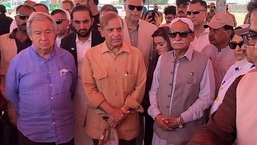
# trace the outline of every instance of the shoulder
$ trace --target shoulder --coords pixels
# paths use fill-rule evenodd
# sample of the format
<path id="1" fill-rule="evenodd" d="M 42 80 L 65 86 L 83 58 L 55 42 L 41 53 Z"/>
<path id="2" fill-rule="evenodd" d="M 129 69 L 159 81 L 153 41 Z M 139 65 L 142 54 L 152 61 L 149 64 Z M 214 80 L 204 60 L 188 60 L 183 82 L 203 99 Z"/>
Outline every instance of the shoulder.
<path id="1" fill-rule="evenodd" d="M 65 49 L 63 49 L 59 47 L 55 46 L 55 47 L 57 54 L 61 55 L 59 56 L 69 57 L 73 58 L 72 54 Z"/>
<path id="2" fill-rule="evenodd" d="M 73 41 L 74 39 L 74 42 L 76 38 L 76 34 L 77 33 L 73 32 L 71 33 L 67 36 L 65 37 L 61 40 L 62 42 L 63 44 L 63 42 L 66 43 L 67 42 L 68 44 L 68 41 Z"/>
<path id="3" fill-rule="evenodd" d="M 104 45 L 104 42 L 99 44 L 95 46 L 94 46 L 91 48 L 87 50 L 86 54 L 94 55 L 98 53 L 96 52 L 100 52 L 102 47 L 104 47 L 103 43 Z"/>
<path id="4" fill-rule="evenodd" d="M 130 50 L 132 52 L 130 53 L 138 54 L 142 54 L 140 50 L 139 49 L 139 48 L 133 46 L 123 41 L 123 47 L 124 47 Z"/>
<path id="5" fill-rule="evenodd" d="M 1 35 L 0 34 L 0 39 L 8 39 L 10 35 L 10 33 L 5 34 Z"/>
<path id="6" fill-rule="evenodd" d="M 193 50 L 193 55 L 192 59 L 194 59 L 199 63 L 197 64 L 202 64 L 206 65 L 209 60 L 210 62 L 210 58 L 204 54 L 201 53 L 197 51 Z"/>
<path id="7" fill-rule="evenodd" d="M 143 26 L 140 28 L 143 28 L 149 30 L 155 30 L 158 28 L 156 26 L 150 23 L 140 19 L 139 22 L 139 26 Z"/>

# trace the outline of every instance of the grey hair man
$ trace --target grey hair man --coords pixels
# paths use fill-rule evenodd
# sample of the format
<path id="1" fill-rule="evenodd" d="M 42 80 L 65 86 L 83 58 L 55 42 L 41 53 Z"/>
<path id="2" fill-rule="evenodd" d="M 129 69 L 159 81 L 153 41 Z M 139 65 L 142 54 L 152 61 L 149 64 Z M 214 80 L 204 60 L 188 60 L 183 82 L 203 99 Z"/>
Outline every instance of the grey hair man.
<path id="1" fill-rule="evenodd" d="M 7 73 L 6 82 L 6 95 L 8 100 L 14 104 L 14 109 L 18 114 L 18 121 L 17 125 L 19 132 L 19 145 L 39 145 L 43 143 L 50 144 L 59 144 L 74 145 L 73 136 L 73 126 L 74 118 L 72 100 L 72 96 L 74 92 L 76 83 L 76 69 L 74 59 L 70 53 L 54 45 L 56 34 L 56 23 L 49 14 L 41 12 L 36 12 L 31 14 L 31 15 L 27 22 L 27 32 L 32 42 L 32 45 L 24 50 L 15 57 L 11 63 Z"/>

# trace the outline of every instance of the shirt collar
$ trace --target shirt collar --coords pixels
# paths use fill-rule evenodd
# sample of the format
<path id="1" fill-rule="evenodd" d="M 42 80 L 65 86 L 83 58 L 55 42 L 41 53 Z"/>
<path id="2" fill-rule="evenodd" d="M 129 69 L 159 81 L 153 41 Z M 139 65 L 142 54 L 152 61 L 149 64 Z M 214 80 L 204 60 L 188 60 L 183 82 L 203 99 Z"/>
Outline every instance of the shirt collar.
<path id="1" fill-rule="evenodd" d="M 39 55 L 34 45 L 32 44 L 30 47 L 35 54 L 40 58 L 47 60 L 51 59 L 56 53 L 56 49 L 57 45 L 55 44 L 54 43 L 54 47 L 53 51 L 50 56 L 46 59 Z"/>
<path id="2" fill-rule="evenodd" d="M 16 28 L 10 33 L 9 38 L 11 39 L 15 39 L 15 35 L 18 29 Z"/>
<path id="3" fill-rule="evenodd" d="M 104 41 L 101 45 L 100 43 L 101 47 L 100 45 L 101 49 L 101 53 L 103 54 L 109 52 L 111 52 L 109 48 L 108 50 L 108 47 L 106 43 L 106 41 Z M 118 53 L 119 54 L 123 52 L 128 52 L 129 54 L 130 50 L 126 43 L 123 41 L 122 44 L 122 46 Z"/>

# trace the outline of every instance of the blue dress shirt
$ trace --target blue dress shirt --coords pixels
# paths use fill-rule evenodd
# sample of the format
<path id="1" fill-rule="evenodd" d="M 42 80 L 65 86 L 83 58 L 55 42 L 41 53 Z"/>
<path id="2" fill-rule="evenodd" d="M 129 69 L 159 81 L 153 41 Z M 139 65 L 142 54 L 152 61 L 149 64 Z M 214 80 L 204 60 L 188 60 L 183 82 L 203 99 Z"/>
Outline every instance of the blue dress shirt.
<path id="1" fill-rule="evenodd" d="M 34 142 L 56 142 L 56 144 L 65 143 L 69 141 L 73 138 L 73 116 L 72 95 L 74 92 L 76 81 L 76 69 L 73 56 L 65 50 L 55 46 L 51 55 L 46 59 L 42 57 L 37 53 L 36 48 L 32 45 L 19 53 L 12 61 L 7 73 L 6 84 L 6 93 L 7 97 L 14 105 L 18 114 L 17 126 L 20 132 Z"/>

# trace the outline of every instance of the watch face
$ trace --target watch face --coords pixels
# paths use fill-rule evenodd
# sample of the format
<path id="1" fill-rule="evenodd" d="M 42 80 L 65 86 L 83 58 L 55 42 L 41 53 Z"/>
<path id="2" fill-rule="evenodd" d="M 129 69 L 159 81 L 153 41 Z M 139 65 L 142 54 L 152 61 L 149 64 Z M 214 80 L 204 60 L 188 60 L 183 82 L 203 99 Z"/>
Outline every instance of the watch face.
<path id="1" fill-rule="evenodd" d="M 183 125 L 181 121 L 180 117 L 177 117 L 176 121 L 177 119 L 177 123 L 179 128 L 183 128 Z"/>

